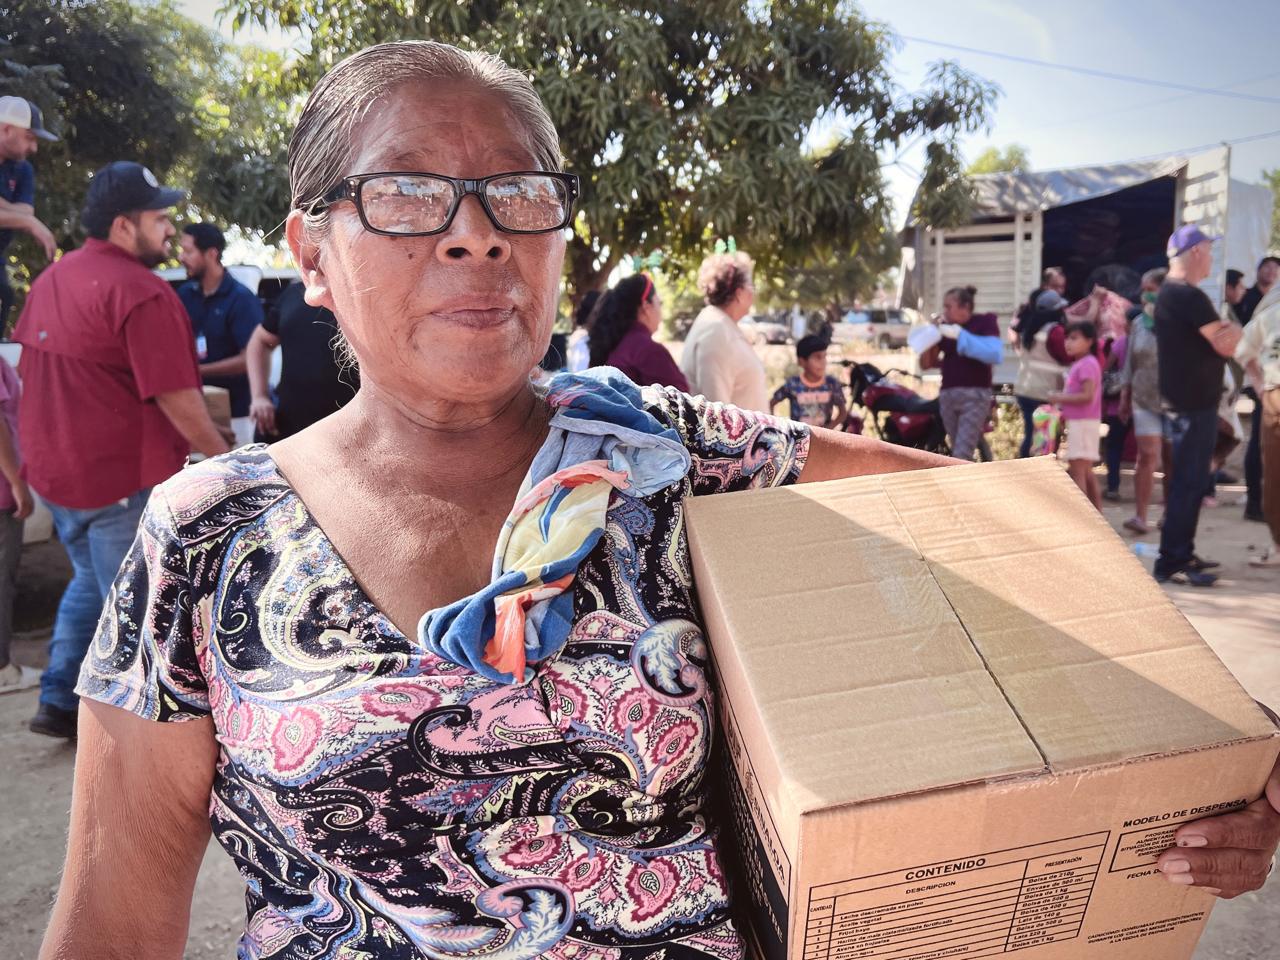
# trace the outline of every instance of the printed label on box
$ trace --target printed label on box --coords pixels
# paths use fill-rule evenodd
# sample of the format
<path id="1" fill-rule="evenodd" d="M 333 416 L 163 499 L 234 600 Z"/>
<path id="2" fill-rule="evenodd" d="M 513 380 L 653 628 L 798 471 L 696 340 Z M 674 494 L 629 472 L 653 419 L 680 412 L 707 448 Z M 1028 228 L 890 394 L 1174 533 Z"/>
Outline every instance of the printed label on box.
<path id="1" fill-rule="evenodd" d="M 1109 841 L 1109 831 L 901 869 L 810 889 L 803 956 L 807 960 L 837 960 L 984 957 L 1073 939 L 1080 935 L 1093 887 Z"/>

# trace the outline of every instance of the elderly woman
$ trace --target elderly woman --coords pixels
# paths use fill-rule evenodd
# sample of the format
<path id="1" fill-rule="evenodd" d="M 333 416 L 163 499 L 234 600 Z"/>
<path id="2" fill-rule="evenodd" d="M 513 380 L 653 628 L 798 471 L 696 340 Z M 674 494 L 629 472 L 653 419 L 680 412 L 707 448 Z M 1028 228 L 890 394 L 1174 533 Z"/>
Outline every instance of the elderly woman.
<path id="1" fill-rule="evenodd" d="M 698 273 L 697 284 L 707 304 L 695 320 L 685 340 L 680 365 L 693 393 L 704 396 L 708 400 L 729 403 L 748 411 L 767 412 L 769 408 L 765 368 L 738 324 L 749 312 L 754 301 L 753 262 L 745 253 L 715 254 L 705 259 Z"/>
<path id="2" fill-rule="evenodd" d="M 331 308 L 362 369 L 360 392 L 344 409 L 270 448 L 251 447 L 202 463 L 156 488 L 81 678 L 80 738 L 67 862 L 42 957 L 157 958 L 182 955 L 194 882 L 211 827 L 247 882 L 242 958 L 743 956 L 717 851 L 721 834 L 702 808 L 703 771 L 712 739 L 705 645 L 694 603 L 681 508 L 685 496 L 941 464 L 940 458 L 703 402 L 669 388 L 639 389 L 615 374 L 558 377 L 540 394 L 528 377 L 549 342 L 577 180 L 561 172 L 556 133 L 527 80 L 492 58 L 428 42 L 375 46 L 334 67 L 305 104 L 289 153 L 294 208 L 286 232 L 313 304 Z M 1220 817 L 1205 849 L 1180 851 L 1195 882 L 1234 892 L 1259 885 L 1280 828 L 1280 815 L 1256 813 L 1246 829 Z"/>

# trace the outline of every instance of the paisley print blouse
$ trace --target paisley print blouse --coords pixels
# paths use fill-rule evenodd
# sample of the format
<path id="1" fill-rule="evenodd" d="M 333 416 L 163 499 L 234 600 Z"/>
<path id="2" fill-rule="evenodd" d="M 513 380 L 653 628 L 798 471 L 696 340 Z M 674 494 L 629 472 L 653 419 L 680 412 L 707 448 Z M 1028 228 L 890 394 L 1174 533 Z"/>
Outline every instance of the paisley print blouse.
<path id="1" fill-rule="evenodd" d="M 606 534 L 580 568 L 574 588 L 575 620 L 567 645 L 524 686 L 501 686 L 432 654 L 401 634 L 372 603 L 263 447 L 249 447 L 188 469 L 156 489 L 110 599 L 80 678 L 79 694 L 159 722 L 211 716 L 220 748 L 209 810 L 213 831 L 246 880 L 247 919 L 238 958 L 325 959 L 742 957 L 744 944 L 732 923 L 715 830 L 702 813 L 702 777 L 713 735 L 713 711 L 683 523 L 682 498 L 796 481 L 808 451 L 807 427 L 656 387 L 644 390 L 646 409 L 679 432 L 693 459 L 685 480 L 644 499 L 610 501 Z"/>

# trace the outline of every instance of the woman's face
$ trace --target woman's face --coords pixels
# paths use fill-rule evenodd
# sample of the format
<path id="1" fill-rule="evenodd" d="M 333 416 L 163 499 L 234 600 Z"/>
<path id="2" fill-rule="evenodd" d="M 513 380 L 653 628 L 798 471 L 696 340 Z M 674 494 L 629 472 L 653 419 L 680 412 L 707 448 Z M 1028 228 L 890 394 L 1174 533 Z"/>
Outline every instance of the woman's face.
<path id="1" fill-rule="evenodd" d="M 946 296 L 944 300 L 944 321 L 951 324 L 966 324 L 972 316 L 972 307 L 963 305 L 953 296 Z"/>
<path id="2" fill-rule="evenodd" d="M 660 327 L 662 320 L 661 299 L 656 290 L 651 295 L 651 300 L 641 303 L 637 316 L 638 321 L 651 333 L 656 333 Z"/>
<path id="3" fill-rule="evenodd" d="M 537 236 L 501 233 L 489 219 L 476 196 L 466 196 L 446 232 L 426 237 L 389 237 L 365 231 L 353 202 L 341 202 L 330 207 L 330 231 L 315 244 L 313 263 L 308 263 L 306 238 L 294 250 L 308 284 L 308 302 L 332 308 L 359 361 L 362 377 L 410 407 L 431 402 L 474 403 L 504 399 L 520 388 L 547 349 L 556 312 L 565 242 L 562 230 Z M 404 86 L 374 106 L 355 133 L 358 149 L 347 175 L 384 171 L 416 171 L 467 179 L 538 168 L 525 129 L 502 99 L 465 85 Z"/>

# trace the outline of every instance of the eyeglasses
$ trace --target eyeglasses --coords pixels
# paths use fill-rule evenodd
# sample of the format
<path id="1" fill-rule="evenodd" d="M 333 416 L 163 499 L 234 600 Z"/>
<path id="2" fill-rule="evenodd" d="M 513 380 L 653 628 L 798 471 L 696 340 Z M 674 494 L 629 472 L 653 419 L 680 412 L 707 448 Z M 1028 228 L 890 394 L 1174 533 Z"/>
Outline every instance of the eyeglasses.
<path id="1" fill-rule="evenodd" d="M 477 196 L 491 222 L 500 231 L 513 234 L 540 234 L 562 229 L 572 221 L 574 202 L 579 194 L 579 178 L 574 175 L 554 172 L 516 171 L 478 179 L 461 179 L 420 172 L 377 172 L 346 177 L 307 208 L 313 214 L 343 200 L 352 200 L 365 228 L 374 233 L 393 236 L 428 236 L 444 232 L 451 224 L 464 197 L 469 194 Z"/>

